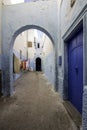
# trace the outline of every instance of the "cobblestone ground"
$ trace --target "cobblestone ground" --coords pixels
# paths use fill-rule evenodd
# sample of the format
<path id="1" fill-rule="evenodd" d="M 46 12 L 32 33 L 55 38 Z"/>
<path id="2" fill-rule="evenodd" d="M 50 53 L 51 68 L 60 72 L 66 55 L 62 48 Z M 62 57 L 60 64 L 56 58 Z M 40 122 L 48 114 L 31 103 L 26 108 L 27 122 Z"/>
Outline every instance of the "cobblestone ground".
<path id="1" fill-rule="evenodd" d="M 75 124 L 73 123 L 64 107 L 62 103 L 62 101 L 58 94 L 59 93 L 54 92 L 52 85 L 48 82 L 43 73 L 35 72 L 28 72 L 30 73 L 25 73 L 15 84 L 15 90 L 16 92 L 14 96 L 10 98 L 3 98 L 3 101 L 1 98 L 0 105 L 0 130 L 76 130 Z"/>

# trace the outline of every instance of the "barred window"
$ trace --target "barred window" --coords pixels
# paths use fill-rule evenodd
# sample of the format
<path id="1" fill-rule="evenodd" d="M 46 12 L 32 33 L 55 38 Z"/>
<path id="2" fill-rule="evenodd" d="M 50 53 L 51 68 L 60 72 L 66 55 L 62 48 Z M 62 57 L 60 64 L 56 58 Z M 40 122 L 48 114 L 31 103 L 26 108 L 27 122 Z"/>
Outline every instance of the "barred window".
<path id="1" fill-rule="evenodd" d="M 40 48 L 40 44 L 38 42 L 37 48 Z"/>
<path id="2" fill-rule="evenodd" d="M 29 41 L 27 47 L 32 47 L 32 43 L 33 42 Z"/>

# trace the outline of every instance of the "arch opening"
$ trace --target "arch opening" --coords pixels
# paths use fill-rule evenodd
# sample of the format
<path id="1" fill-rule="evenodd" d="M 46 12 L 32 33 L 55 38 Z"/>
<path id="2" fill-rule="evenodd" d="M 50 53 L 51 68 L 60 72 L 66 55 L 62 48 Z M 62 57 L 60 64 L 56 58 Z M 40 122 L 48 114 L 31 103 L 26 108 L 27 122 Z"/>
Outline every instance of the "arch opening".
<path id="1" fill-rule="evenodd" d="M 49 46 L 50 48 L 51 46 L 52 51 L 46 54 L 44 51 L 46 50 L 46 48 L 44 49 L 44 43 L 42 46 L 40 42 L 41 41 L 37 41 L 37 46 L 36 44 L 35 37 L 32 39 L 34 39 L 33 44 L 34 42 L 34 49 L 38 50 L 41 49 L 43 50 L 43 52 L 41 52 L 38 54 L 36 54 L 36 52 L 33 53 L 34 57 L 33 59 L 27 59 L 29 58 L 28 56 L 29 54 L 27 53 L 29 53 L 25 47 L 26 52 L 26 56 L 25 61 L 29 61 L 30 65 L 29 63 L 29 69 L 30 71 L 34 70 L 32 71 L 40 70 L 38 71 L 43 71 L 50 82 L 55 86 L 55 77 L 56 79 L 55 72 L 55 45 L 51 36 L 48 31 L 47 31 L 41 27 L 40 27 L 33 25 L 26 25 L 28 26 L 24 26 L 19 29 L 16 31 L 15 32 L 13 36 L 10 45 L 11 43 L 10 47 L 11 45 L 10 52 L 10 70 L 11 84 L 13 87 L 14 75 L 13 77 L 14 73 L 13 58 L 13 50 L 15 43 L 16 39 L 19 35 L 24 34 L 22 33 L 29 30 L 33 30 L 34 29 L 40 31 L 45 34 L 45 39 L 46 37 L 49 42 Z M 41 60 L 42 61 L 38 60 L 39 63 L 37 63 L 41 65 L 39 66 L 38 64 L 39 68 L 38 66 L 36 70 L 35 66 L 36 68 L 35 59 L 37 59 L 39 57 Z M 20 59 L 22 59 L 22 52 L 20 49 Z M 39 44 L 39 49 L 38 46 L 38 42 Z M 48 44 L 45 44 L 47 46 Z M 45 63 L 50 63 L 48 64 Z M 45 41 L 44 39 L 43 41 Z M 14 88 L 13 89 L 14 91 Z"/>
<path id="2" fill-rule="evenodd" d="M 39 58 L 36 58 L 36 71 L 41 71 L 42 70 L 41 67 L 42 69 L 41 64 L 41 58 L 37 57 Z"/>
<path id="3" fill-rule="evenodd" d="M 48 31 L 42 27 L 35 25 L 25 25 L 27 26 L 23 26 L 15 31 L 12 37 L 11 44 L 11 48 L 12 46 L 11 50 L 13 48 L 14 42 L 17 36 L 23 32 L 30 29 L 35 29 L 39 30 L 47 35 L 53 44 L 55 45 L 55 43 L 52 37 Z"/>

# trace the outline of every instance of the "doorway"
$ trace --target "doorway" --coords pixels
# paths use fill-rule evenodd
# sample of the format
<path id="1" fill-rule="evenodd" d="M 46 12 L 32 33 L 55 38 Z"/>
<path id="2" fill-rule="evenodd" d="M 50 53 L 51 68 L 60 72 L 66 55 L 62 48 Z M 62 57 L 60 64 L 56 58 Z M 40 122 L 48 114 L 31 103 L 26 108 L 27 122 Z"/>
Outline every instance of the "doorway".
<path id="1" fill-rule="evenodd" d="M 36 71 L 41 71 L 41 58 L 37 57 L 39 58 L 36 58 Z"/>
<path id="2" fill-rule="evenodd" d="M 82 104 L 83 88 L 83 30 L 81 30 L 67 43 L 69 43 L 68 46 L 68 98 L 71 103 L 75 106 L 80 113 L 82 113 Z"/>

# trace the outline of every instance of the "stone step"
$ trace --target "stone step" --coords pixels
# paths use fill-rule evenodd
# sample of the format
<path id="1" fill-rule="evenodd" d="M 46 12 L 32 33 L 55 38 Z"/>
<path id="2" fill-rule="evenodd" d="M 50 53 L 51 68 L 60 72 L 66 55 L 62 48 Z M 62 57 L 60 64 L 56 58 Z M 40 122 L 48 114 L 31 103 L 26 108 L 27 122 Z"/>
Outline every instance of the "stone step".
<path id="1" fill-rule="evenodd" d="M 78 129 L 79 130 L 80 130 L 82 123 L 82 116 L 81 115 L 73 105 L 68 101 L 64 101 L 63 103 L 67 111 L 71 118 L 74 122 L 76 125 Z"/>

